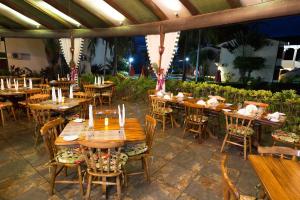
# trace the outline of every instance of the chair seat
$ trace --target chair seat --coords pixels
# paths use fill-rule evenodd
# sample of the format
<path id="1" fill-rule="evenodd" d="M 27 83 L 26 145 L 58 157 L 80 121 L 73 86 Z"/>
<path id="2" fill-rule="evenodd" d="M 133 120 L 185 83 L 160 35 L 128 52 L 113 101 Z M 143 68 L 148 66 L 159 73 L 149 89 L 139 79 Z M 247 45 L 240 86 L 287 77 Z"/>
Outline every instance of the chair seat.
<path id="1" fill-rule="evenodd" d="M 115 153 L 111 155 L 110 156 L 110 170 L 108 170 L 108 166 L 107 165 L 109 156 L 110 155 L 106 154 L 102 156 L 103 160 L 102 166 L 104 171 L 115 171 L 116 167 L 116 160 L 117 158 Z M 122 153 L 120 155 L 120 159 L 118 165 L 118 170 L 121 170 L 122 168 L 126 163 L 128 159 L 128 156 L 126 154 Z M 97 162 L 96 164 L 96 168 L 101 168 L 100 163 Z M 95 158 L 93 159 L 97 160 L 97 158 Z"/>
<path id="2" fill-rule="evenodd" d="M 189 115 L 188 117 L 187 115 L 187 119 L 190 121 L 195 122 L 201 123 L 200 122 L 204 123 L 208 121 L 208 117 L 206 116 L 193 115 Z"/>
<path id="3" fill-rule="evenodd" d="M 0 102 L 0 108 L 2 108 L 9 107 L 13 105 L 11 102 Z"/>
<path id="4" fill-rule="evenodd" d="M 300 136 L 295 133 L 291 132 L 287 132 L 282 130 L 277 130 L 272 133 L 273 140 L 277 140 L 289 143 L 299 143 L 300 140 Z"/>
<path id="5" fill-rule="evenodd" d="M 129 157 L 132 156 L 138 155 L 143 153 L 147 151 L 148 149 L 148 145 L 147 147 L 146 143 L 138 143 L 140 144 L 128 145 L 126 146 L 124 150 L 124 151 Z"/>
<path id="6" fill-rule="evenodd" d="M 55 157 L 57 162 L 67 164 L 76 164 L 80 163 L 84 161 L 84 156 L 83 156 L 78 148 L 76 149 L 71 149 L 63 148 L 58 151 Z"/>
<path id="7" fill-rule="evenodd" d="M 240 195 L 240 200 L 256 200 L 256 197 L 244 195 Z"/>
<path id="8" fill-rule="evenodd" d="M 232 135 L 233 134 L 244 136 L 247 135 L 245 136 L 250 136 L 254 134 L 254 130 L 252 128 L 244 126 L 238 125 L 240 126 L 233 125 L 235 124 L 230 124 L 229 126 L 228 124 L 228 129 Z"/>
<path id="9" fill-rule="evenodd" d="M 154 110 L 153 112 L 159 114 L 168 114 L 173 112 L 172 108 L 166 107 L 168 108 L 159 108 L 158 110 Z"/>
<path id="10" fill-rule="evenodd" d="M 113 95 L 112 94 L 111 92 L 104 92 L 100 95 L 105 96 L 109 97 Z"/>

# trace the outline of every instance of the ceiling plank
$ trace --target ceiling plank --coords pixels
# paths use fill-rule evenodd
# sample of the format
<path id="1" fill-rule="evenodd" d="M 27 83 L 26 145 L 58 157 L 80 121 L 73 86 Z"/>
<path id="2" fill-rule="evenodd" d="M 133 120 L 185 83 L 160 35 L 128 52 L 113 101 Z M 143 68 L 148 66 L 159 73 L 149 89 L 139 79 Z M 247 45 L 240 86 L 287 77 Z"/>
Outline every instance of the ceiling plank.
<path id="1" fill-rule="evenodd" d="M 192 15 L 196 15 L 200 14 L 196 7 L 188 0 L 180 0 L 180 1 L 188 10 Z"/>
<path id="2" fill-rule="evenodd" d="M 30 18 L 36 21 L 45 27 L 50 29 L 54 29 L 54 26 L 50 24 L 50 23 L 45 20 L 43 20 L 36 15 L 35 15 L 31 12 L 27 11 L 29 10 L 24 9 L 12 1 L 10 0 L 0 0 L 0 2 L 8 6 L 9 7 L 25 16 Z"/>
<path id="3" fill-rule="evenodd" d="M 80 37 L 84 38 L 91 37 L 108 37 L 129 36 L 153 34 L 159 34 L 160 25 L 165 33 L 199 28 L 205 28 L 223 25 L 232 24 L 257 20 L 266 19 L 284 16 L 296 15 L 300 14 L 300 1 L 296 0 L 276 0 L 250 6 L 224 10 L 206 14 L 199 15 L 183 18 L 179 18 L 157 22 L 146 23 L 144 24 L 123 26 L 108 28 L 86 29 L 60 30 L 62 31 L 46 30 L 15 30 L 0 29 L 0 37 L 17 37 L 40 38 L 51 38 L 70 37 L 71 33 L 75 37 Z"/>
<path id="4" fill-rule="evenodd" d="M 117 4 L 118 3 L 113 0 L 104 0 L 104 1 L 119 12 L 123 15 L 133 23 L 135 24 L 139 24 L 141 22 L 139 21 L 131 15 L 124 9 Z"/>
<path id="5" fill-rule="evenodd" d="M 161 20 L 167 20 L 168 18 L 162 10 L 151 0 L 142 0 L 143 4 L 147 7 Z"/>
<path id="6" fill-rule="evenodd" d="M 9 29 L 27 29 L 27 27 L 22 24 L 20 24 L 14 21 L 9 18 L 8 18 L 5 16 L 0 14 L 0 25 Z"/>
<path id="7" fill-rule="evenodd" d="M 85 16 L 81 14 L 83 13 L 76 13 L 72 12 L 72 14 L 69 10 L 69 8 L 68 8 L 64 5 L 61 4 L 60 1 L 50 0 L 44 0 L 44 1 L 58 10 L 64 13 L 65 14 L 69 15 L 69 16 L 77 21 L 84 26 L 88 28 L 92 28 L 93 26 L 90 22 L 89 24 L 89 20 L 83 19 L 82 16 Z"/>
<path id="8" fill-rule="evenodd" d="M 229 5 L 231 8 L 235 8 L 242 7 L 242 5 L 240 1 L 241 0 L 226 0 Z"/>

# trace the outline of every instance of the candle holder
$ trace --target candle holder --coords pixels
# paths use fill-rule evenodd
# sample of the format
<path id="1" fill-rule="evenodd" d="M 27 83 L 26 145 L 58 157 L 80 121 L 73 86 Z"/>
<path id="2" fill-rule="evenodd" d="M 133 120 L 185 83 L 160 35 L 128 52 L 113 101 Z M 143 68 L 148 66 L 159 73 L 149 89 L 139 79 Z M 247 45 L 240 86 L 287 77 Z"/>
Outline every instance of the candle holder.
<path id="1" fill-rule="evenodd" d="M 104 125 L 107 126 L 109 125 L 109 121 L 108 117 L 105 117 L 104 121 Z"/>

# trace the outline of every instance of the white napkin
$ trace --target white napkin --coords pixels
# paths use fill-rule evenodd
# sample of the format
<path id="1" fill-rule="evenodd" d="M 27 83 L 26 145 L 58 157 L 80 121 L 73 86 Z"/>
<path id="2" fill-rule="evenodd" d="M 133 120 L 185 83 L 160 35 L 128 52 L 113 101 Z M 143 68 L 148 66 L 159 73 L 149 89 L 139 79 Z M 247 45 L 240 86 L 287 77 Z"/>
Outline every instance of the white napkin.
<path id="1" fill-rule="evenodd" d="M 98 85 L 101 85 L 101 77 L 99 75 L 98 80 Z"/>
<path id="2" fill-rule="evenodd" d="M 67 76 L 67 80 L 70 81 L 70 77 L 68 73 Z"/>
<path id="3" fill-rule="evenodd" d="M 57 79 L 59 82 L 60 79 L 59 74 L 57 74 Z"/>
<path id="4" fill-rule="evenodd" d="M 254 105 L 250 104 L 245 107 L 246 113 L 248 115 L 255 114 L 253 113 L 257 112 L 258 108 Z"/>
<path id="5" fill-rule="evenodd" d="M 166 96 L 165 94 L 163 98 L 167 100 L 170 100 L 171 99 L 170 95 L 166 94 Z"/>
<path id="6" fill-rule="evenodd" d="M 237 112 L 238 114 L 243 115 L 249 115 L 246 110 L 245 108 L 241 108 L 243 109 L 239 109 Z"/>
<path id="7" fill-rule="evenodd" d="M 125 123 L 125 107 L 123 103 L 122 112 L 121 111 L 120 105 L 118 105 L 118 109 L 119 119 L 119 125 L 120 127 L 124 127 Z"/>
<path id="8" fill-rule="evenodd" d="M 33 89 L 32 80 L 30 77 L 29 82 L 29 88 L 32 89 Z"/>
<path id="9" fill-rule="evenodd" d="M 196 104 L 206 106 L 206 102 L 202 100 L 198 100 Z"/>
<path id="10" fill-rule="evenodd" d="M 61 88 L 58 88 L 58 102 L 61 103 L 62 101 L 62 92 Z"/>
<path id="11" fill-rule="evenodd" d="M 177 96 L 177 97 L 182 98 L 184 97 L 184 94 L 181 92 L 179 92 Z"/>
<path id="12" fill-rule="evenodd" d="M 155 94 L 159 97 L 163 97 L 164 95 L 162 91 L 159 91 Z"/>
<path id="13" fill-rule="evenodd" d="M 102 76 L 102 84 L 104 84 L 104 76 Z"/>
<path id="14" fill-rule="evenodd" d="M 69 96 L 70 99 L 73 99 L 73 85 L 70 85 L 70 89 Z"/>
<path id="15" fill-rule="evenodd" d="M 52 87 L 52 100 L 54 103 L 57 99 L 56 96 L 55 87 Z"/>
<path id="16" fill-rule="evenodd" d="M 6 89 L 4 87 L 4 82 L 2 78 L 1 81 L 1 90 L 2 90 Z"/>
<path id="17" fill-rule="evenodd" d="M 89 117 L 88 126 L 89 128 L 93 128 L 94 127 L 93 112 L 93 106 L 91 105 L 89 105 Z"/>
<path id="18" fill-rule="evenodd" d="M 279 112 L 275 112 L 271 114 L 266 115 L 268 116 L 266 117 L 271 121 L 279 121 L 280 115 L 280 113 Z"/>
<path id="19" fill-rule="evenodd" d="M 23 87 L 26 88 L 27 86 L 26 82 L 26 78 L 24 76 L 24 82 Z"/>
<path id="20" fill-rule="evenodd" d="M 16 80 L 15 83 L 15 90 L 18 90 L 19 86 L 18 88 L 18 80 Z"/>
<path id="21" fill-rule="evenodd" d="M 207 103 L 209 105 L 217 105 L 219 103 L 217 99 L 216 98 L 212 98 L 208 100 Z"/>
<path id="22" fill-rule="evenodd" d="M 97 77 L 95 76 L 94 84 L 97 85 Z"/>

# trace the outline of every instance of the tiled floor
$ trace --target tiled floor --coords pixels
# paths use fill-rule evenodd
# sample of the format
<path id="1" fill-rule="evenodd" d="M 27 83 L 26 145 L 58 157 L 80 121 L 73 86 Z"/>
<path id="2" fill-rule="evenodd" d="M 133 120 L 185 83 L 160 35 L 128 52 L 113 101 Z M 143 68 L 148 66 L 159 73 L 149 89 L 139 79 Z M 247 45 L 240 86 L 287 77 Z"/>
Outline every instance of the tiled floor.
<path id="1" fill-rule="evenodd" d="M 124 199 L 156 199 L 160 200 L 167 199 L 222 199 L 222 179 L 220 167 L 220 162 L 221 158 L 220 149 L 222 139 L 207 139 L 202 144 L 198 144 L 191 135 L 182 139 L 182 128 L 168 129 L 163 135 L 159 130 L 156 135 L 153 150 L 153 157 L 150 162 L 152 179 L 150 184 L 146 182 L 142 175 L 134 176 L 130 177 L 127 189 L 123 186 L 122 193 Z M 36 148 L 34 148 L 34 141 L 32 137 L 33 127 L 33 123 L 24 118 L 23 120 L 13 121 L 9 121 L 4 128 L 0 127 L 0 199 L 24 199 L 28 200 L 57 199 L 80 199 L 79 190 L 78 186 L 74 185 L 57 185 L 55 195 L 49 196 L 48 192 L 49 188 L 49 170 L 46 164 L 48 160 L 48 156 L 42 143 Z M 255 185 L 259 183 L 257 178 L 248 161 L 244 161 L 239 149 L 232 147 L 227 150 L 230 156 L 228 164 L 231 169 L 229 174 L 242 194 L 255 195 Z M 147 110 L 141 103 L 128 103 L 127 101 L 126 105 L 128 112 L 128 116 L 138 117 L 143 122 L 144 116 Z M 101 199 L 101 187 L 93 187 L 92 199 Z M 140 167 L 139 163 L 130 163 L 127 167 L 128 170 L 133 170 Z M 109 199 L 113 199 L 115 188 L 109 190 Z"/>

